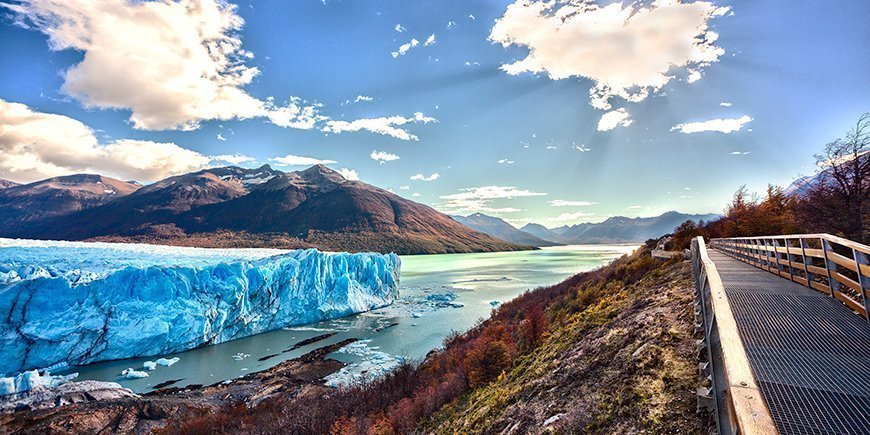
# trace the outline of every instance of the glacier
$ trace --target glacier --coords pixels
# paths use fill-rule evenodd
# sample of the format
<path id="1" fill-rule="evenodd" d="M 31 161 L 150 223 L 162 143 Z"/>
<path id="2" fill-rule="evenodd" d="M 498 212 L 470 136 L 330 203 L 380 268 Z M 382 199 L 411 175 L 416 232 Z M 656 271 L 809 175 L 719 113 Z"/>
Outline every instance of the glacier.
<path id="1" fill-rule="evenodd" d="M 137 244 L 0 239 L 0 375 L 62 364 L 80 365 L 98 361 L 171 354 L 204 345 L 215 344 L 281 328 L 341 317 L 386 306 L 397 298 L 401 261 L 396 254 L 321 252 L 317 250 L 237 249 L 209 249 Z"/>

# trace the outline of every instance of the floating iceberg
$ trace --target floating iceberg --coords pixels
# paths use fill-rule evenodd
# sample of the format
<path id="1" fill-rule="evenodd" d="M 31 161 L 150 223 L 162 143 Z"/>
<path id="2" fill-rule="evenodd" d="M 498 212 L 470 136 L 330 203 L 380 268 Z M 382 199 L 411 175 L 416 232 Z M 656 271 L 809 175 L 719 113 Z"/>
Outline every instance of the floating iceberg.
<path id="1" fill-rule="evenodd" d="M 290 251 L 267 249 L 204 249 L 132 244 L 89 243 L 0 239 L 0 359 L 0 373 L 10 373 L 62 363 L 78 365 L 97 361 L 170 354 L 203 345 L 219 343 L 280 328 L 350 315 L 391 304 L 398 295 L 400 260 L 395 254 L 348 253 L 324 253 L 313 249 Z"/>

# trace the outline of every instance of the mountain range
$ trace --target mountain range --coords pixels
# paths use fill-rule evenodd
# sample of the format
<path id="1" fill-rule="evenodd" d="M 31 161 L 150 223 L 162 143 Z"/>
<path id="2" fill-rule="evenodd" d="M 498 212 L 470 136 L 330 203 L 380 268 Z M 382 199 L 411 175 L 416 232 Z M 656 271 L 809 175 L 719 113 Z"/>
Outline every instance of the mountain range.
<path id="1" fill-rule="evenodd" d="M 507 222 L 499 218 L 490 216 L 480 213 L 476 213 L 468 216 L 450 216 L 456 221 L 468 227 L 508 242 L 521 245 L 527 245 L 539 247 L 554 246 L 563 244 L 563 243 L 545 239 L 525 231 L 516 228 Z"/>
<path id="2" fill-rule="evenodd" d="M 575 244 L 618 243 L 635 243 L 658 237 L 670 233 L 680 224 L 690 219 L 696 222 L 714 220 L 722 216 L 715 214 L 687 214 L 671 211 L 658 216 L 645 218 L 631 218 L 620 216 L 612 217 L 600 223 L 583 223 L 571 226 L 563 226 L 551 229 L 535 223 L 530 223 L 518 229 L 501 219 L 478 213 L 465 217 L 453 216 L 455 220 L 471 228 L 512 243 L 542 247 L 547 246 Z"/>
<path id="3" fill-rule="evenodd" d="M 335 251 L 391 251 L 401 254 L 503 251 L 533 248 L 506 242 L 464 226 L 432 208 L 363 182 L 348 180 L 335 171 L 320 164 L 299 172 L 282 172 L 265 165 L 259 168 L 219 167 L 171 177 L 146 186 L 97 175 L 71 175 L 0 189 L 0 236 L 43 239 L 142 242 L 211 247 L 277 247 L 290 248 L 313 247 Z"/>

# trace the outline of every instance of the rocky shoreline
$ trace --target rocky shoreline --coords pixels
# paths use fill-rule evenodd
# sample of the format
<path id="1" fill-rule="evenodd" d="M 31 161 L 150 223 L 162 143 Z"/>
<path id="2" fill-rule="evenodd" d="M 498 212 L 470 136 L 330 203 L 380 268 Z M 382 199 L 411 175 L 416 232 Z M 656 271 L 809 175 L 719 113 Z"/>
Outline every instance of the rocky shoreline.
<path id="1" fill-rule="evenodd" d="M 99 432 L 148 433 L 164 427 L 172 421 L 217 412 L 226 407 L 244 406 L 252 409 L 265 399 L 275 396 L 301 397 L 325 393 L 333 389 L 322 383 L 323 378 L 340 370 L 346 364 L 326 357 L 331 353 L 357 340 L 347 339 L 340 342 L 316 349 L 300 357 L 283 362 L 265 371 L 252 373 L 231 381 L 226 381 L 209 386 L 191 385 L 182 388 L 170 386 L 139 396 L 113 382 L 83 381 L 17 395 L 0 403 L 0 433 L 95 433 Z"/>

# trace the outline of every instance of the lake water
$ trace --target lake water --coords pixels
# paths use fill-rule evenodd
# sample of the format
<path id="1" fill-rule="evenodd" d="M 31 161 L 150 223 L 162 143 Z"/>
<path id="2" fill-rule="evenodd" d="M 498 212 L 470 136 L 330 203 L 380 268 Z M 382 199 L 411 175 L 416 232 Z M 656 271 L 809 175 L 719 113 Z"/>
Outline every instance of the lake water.
<path id="1" fill-rule="evenodd" d="M 494 307 L 530 289 L 556 283 L 576 273 L 597 268 L 635 249 L 637 245 L 578 245 L 546 248 L 536 251 L 408 256 L 402 256 L 400 296 L 392 306 L 344 318 L 274 331 L 225 343 L 196 349 L 163 357 L 178 357 L 179 361 L 169 367 L 159 366 L 143 379 L 125 379 L 119 374 L 126 368 L 142 369 L 144 362 L 156 360 L 160 356 L 105 362 L 71 368 L 67 372 L 80 372 L 78 380 L 90 379 L 116 382 L 137 392 L 152 391 L 155 385 L 172 380 L 178 380 L 173 386 L 181 387 L 193 384 L 208 385 L 267 369 L 283 361 L 298 357 L 314 349 L 352 337 L 361 341 L 332 354 L 332 358 L 348 362 L 349 366 L 326 380 L 331 385 L 365 377 L 375 376 L 396 365 L 403 358 L 420 360 L 431 350 L 437 348 L 452 331 L 467 331 L 480 319 L 488 317 Z M 292 351 L 286 351 L 300 341 L 328 333 L 335 335 Z"/>

